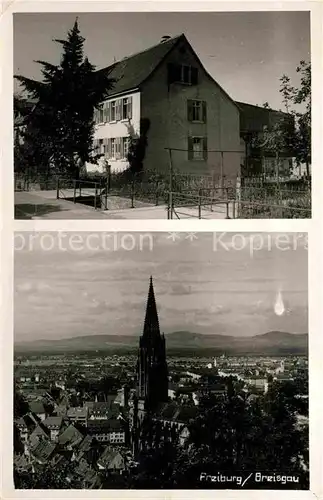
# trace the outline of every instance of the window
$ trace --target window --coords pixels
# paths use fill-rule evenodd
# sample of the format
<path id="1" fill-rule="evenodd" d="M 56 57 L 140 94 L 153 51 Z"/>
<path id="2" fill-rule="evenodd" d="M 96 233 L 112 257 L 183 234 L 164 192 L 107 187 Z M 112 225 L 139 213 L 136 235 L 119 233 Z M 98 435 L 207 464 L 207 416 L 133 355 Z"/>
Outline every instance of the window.
<path id="1" fill-rule="evenodd" d="M 192 110 L 192 117 L 193 121 L 202 121 L 202 102 L 200 101 L 193 101 Z"/>
<path id="2" fill-rule="evenodd" d="M 104 152 L 104 150 L 103 139 L 99 139 L 99 154 L 105 153 Z M 82 419 L 78 419 L 81 421 L 82 421 Z"/>
<path id="3" fill-rule="evenodd" d="M 122 119 L 122 99 L 120 99 L 115 102 L 116 108 L 116 121 L 118 121 Z"/>
<path id="4" fill-rule="evenodd" d="M 201 161 L 202 160 L 206 161 L 207 159 L 207 138 L 205 137 L 189 137 L 188 140 L 188 159 L 191 160 L 197 160 Z"/>
<path id="5" fill-rule="evenodd" d="M 188 116 L 188 120 L 191 122 L 197 122 L 206 123 L 206 103 L 205 101 L 197 100 L 188 100 L 187 103 Z"/>
<path id="6" fill-rule="evenodd" d="M 112 101 L 110 107 L 110 120 L 112 121 L 116 121 L 116 101 Z"/>
<path id="7" fill-rule="evenodd" d="M 104 108 L 104 120 L 105 122 L 109 122 L 110 120 L 110 103 L 105 103 Z"/>
<path id="8" fill-rule="evenodd" d="M 193 159 L 203 159 L 203 142 L 202 138 L 198 138 L 194 137 L 193 140 Z"/>
<path id="9" fill-rule="evenodd" d="M 116 154 L 116 139 L 112 138 L 110 141 L 111 145 L 111 158 L 115 158 Z"/>
<path id="10" fill-rule="evenodd" d="M 117 138 L 116 140 L 115 138 L 115 155 L 116 159 L 120 159 L 121 157 L 121 138 Z"/>
<path id="11" fill-rule="evenodd" d="M 129 137 L 124 137 L 122 140 L 122 148 L 123 146 L 122 157 L 126 159 L 127 159 L 127 157 L 129 149 L 130 139 Z"/>
<path id="12" fill-rule="evenodd" d="M 132 117 L 132 97 L 130 97 L 122 99 L 122 119 L 131 119 Z"/>
<path id="13" fill-rule="evenodd" d="M 179 83 L 192 85 L 196 85 L 198 82 L 198 69 L 194 67 L 189 65 L 175 64 L 170 63 L 168 66 L 168 84 L 175 83 Z"/>

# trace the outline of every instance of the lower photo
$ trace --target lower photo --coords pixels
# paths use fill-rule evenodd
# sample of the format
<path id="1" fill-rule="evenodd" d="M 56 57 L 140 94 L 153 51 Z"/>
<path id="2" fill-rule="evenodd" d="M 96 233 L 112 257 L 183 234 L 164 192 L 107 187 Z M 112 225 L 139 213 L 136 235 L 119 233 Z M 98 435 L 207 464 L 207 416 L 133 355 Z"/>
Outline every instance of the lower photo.
<path id="1" fill-rule="evenodd" d="M 14 295 L 14 345 L 13 474 L 15 489 L 120 489 L 309 490 L 308 291 L 308 270 L 307 233 L 161 232 L 23 232 L 15 232 Z"/>

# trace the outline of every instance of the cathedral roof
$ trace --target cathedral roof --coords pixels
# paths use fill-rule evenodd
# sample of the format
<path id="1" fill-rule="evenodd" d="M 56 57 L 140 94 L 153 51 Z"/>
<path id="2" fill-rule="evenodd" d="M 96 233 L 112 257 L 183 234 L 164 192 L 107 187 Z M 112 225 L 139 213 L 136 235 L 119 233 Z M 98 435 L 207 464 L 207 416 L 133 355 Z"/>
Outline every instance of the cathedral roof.
<path id="1" fill-rule="evenodd" d="M 150 278 L 150 283 L 149 287 L 147 303 L 146 308 L 145 323 L 144 321 L 143 338 L 145 339 L 152 339 L 160 336 L 160 332 L 159 325 L 158 315 L 156 303 L 154 292 L 152 276 Z"/>

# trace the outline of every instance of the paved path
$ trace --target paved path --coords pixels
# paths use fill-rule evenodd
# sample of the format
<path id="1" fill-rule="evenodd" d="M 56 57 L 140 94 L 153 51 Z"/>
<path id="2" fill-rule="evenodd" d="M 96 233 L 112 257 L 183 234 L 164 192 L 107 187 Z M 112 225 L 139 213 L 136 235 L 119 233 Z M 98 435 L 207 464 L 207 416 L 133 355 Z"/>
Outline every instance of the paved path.
<path id="1" fill-rule="evenodd" d="M 120 219 L 138 219 L 142 220 L 151 219 L 167 219 L 167 205 L 151 206 L 147 205 L 139 208 L 129 208 L 105 210 L 96 210 L 92 207 L 62 199 L 56 200 L 56 191 L 31 191 L 29 192 L 15 192 L 15 217 L 18 219 Z M 200 216 L 204 219 L 222 219 L 226 218 L 226 208 L 223 203 L 222 205 L 217 205 L 213 212 L 203 209 Z M 188 208 L 182 207 L 175 210 L 177 214 L 173 214 L 173 219 L 183 219 L 198 218 L 198 207 L 192 207 Z M 232 209 L 229 214 L 232 218 Z M 128 205 L 129 200 L 125 199 Z"/>
<path id="2" fill-rule="evenodd" d="M 56 191 L 33 191 L 29 192 L 15 192 L 15 217 L 18 219 L 102 219 L 100 218 L 106 219 L 107 217 L 104 212 L 100 211 L 88 206 L 60 199 L 56 200 Z"/>

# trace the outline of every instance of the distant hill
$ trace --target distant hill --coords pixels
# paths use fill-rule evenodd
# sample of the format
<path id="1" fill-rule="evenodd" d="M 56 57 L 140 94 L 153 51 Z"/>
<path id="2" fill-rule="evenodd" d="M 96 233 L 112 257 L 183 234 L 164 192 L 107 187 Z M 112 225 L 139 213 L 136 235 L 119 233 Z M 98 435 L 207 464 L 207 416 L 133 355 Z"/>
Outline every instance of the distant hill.
<path id="1" fill-rule="evenodd" d="M 239 337 L 224 335 L 212 334 L 203 334 L 186 331 L 177 331 L 165 335 L 167 348 L 168 351 L 176 350 L 178 352 L 208 350 L 212 351 L 217 354 L 221 353 L 232 354 L 261 354 L 268 355 L 291 354 L 307 354 L 308 346 L 308 334 L 293 334 L 285 332 L 275 331 L 271 331 L 264 334 L 248 337 Z M 15 345 L 15 352 L 64 352 L 100 350 L 108 351 L 111 350 L 135 350 L 138 345 L 138 337 L 134 335 L 92 335 L 55 340 L 42 340 L 27 342 L 17 342 Z"/>

